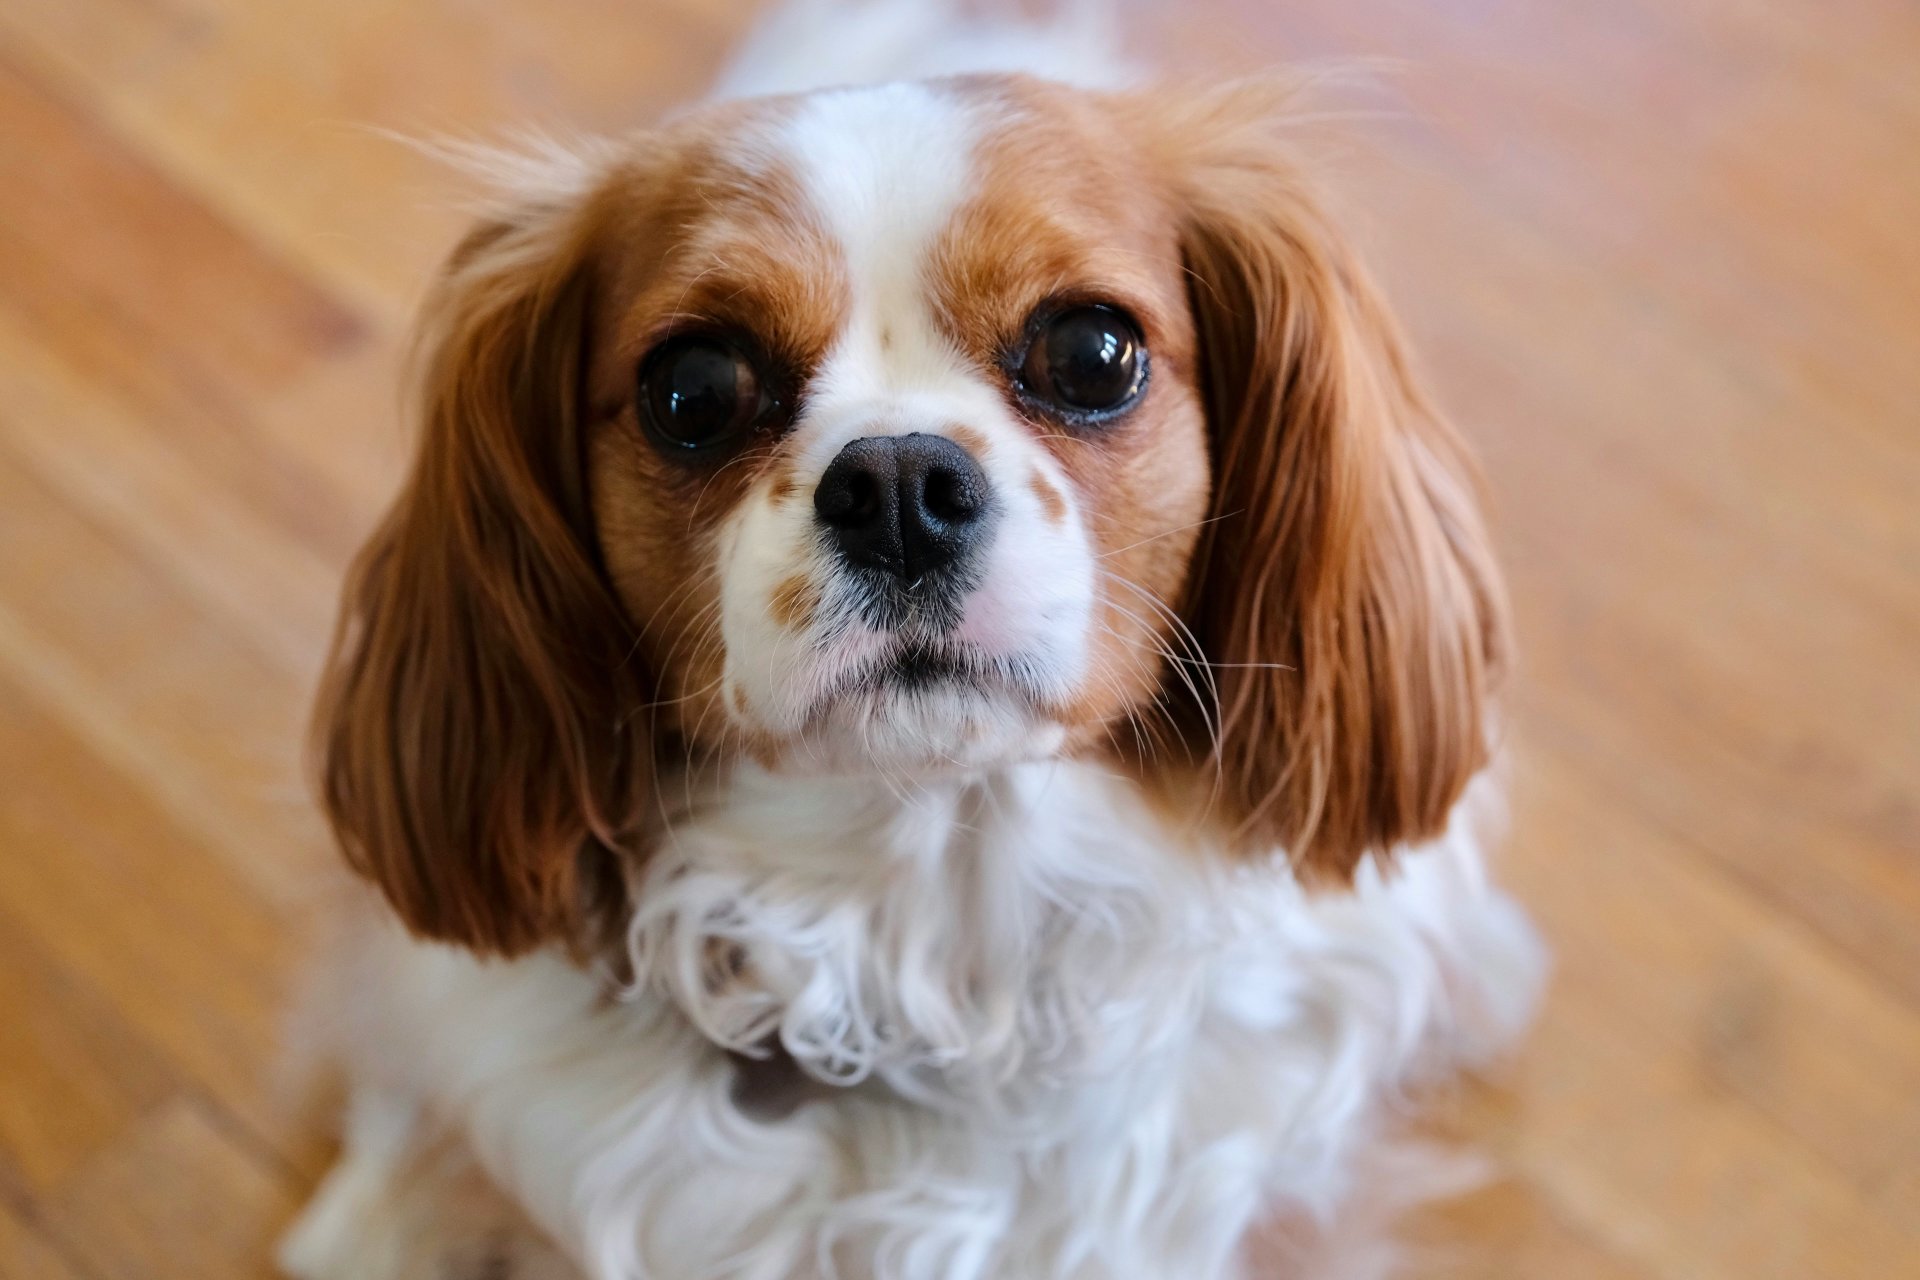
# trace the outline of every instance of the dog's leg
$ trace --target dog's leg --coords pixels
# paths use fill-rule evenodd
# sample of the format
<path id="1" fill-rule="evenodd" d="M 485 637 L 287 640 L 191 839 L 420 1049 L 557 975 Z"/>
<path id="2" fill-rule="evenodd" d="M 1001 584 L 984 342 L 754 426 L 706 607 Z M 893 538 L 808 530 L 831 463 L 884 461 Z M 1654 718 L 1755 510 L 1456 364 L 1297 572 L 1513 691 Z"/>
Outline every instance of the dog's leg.
<path id="1" fill-rule="evenodd" d="M 493 1185 L 455 1138 L 433 1132 L 410 1102 L 363 1089 L 351 1098 L 341 1157 L 281 1243 L 279 1267 L 296 1280 L 578 1280 L 579 1273 Z"/>
<path id="2" fill-rule="evenodd" d="M 416 1108 L 407 1101 L 373 1091 L 355 1090 L 349 1101 L 340 1157 L 282 1241 L 277 1259 L 282 1270 L 298 1280 L 333 1280 L 353 1276 L 388 1275 L 392 1266 L 379 1266 L 375 1248 L 376 1224 L 387 1211 L 420 1124 Z"/>

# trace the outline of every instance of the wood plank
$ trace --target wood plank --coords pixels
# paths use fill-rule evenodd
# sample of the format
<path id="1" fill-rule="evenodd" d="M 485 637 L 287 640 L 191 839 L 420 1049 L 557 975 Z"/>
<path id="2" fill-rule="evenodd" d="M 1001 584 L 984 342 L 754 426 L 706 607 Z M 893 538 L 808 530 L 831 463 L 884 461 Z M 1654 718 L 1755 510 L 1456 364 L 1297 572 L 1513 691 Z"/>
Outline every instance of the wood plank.
<path id="1" fill-rule="evenodd" d="M 27 1280 L 96 1280 L 96 1278 L 77 1270 L 67 1257 L 32 1224 L 20 1216 L 5 1201 L 0 1201 L 0 1275 Z"/>
<path id="2" fill-rule="evenodd" d="M 1575 1004 L 1589 1021 L 1666 1064 L 1673 1078 L 1692 1076 L 1704 1086 L 1738 1098 L 1839 1170 L 1862 1196 L 1913 1163 L 1920 1148 L 1920 1024 L 1909 1008 L 1852 967 L 1842 953 L 1688 857 L 1683 842 L 1632 812 L 1587 773 L 1546 751 L 1535 751 L 1522 769 L 1516 838 L 1501 866 L 1559 950 L 1556 998 Z"/>
<path id="3" fill-rule="evenodd" d="M 1558 1065 L 1554 1072 L 1528 1077 L 1510 1138 L 1513 1161 L 1565 1221 L 1622 1256 L 1642 1259 L 1650 1275 L 1800 1279 L 1809 1276 L 1884 1280 L 1920 1249 L 1920 1238 L 1864 1205 L 1819 1161 L 1791 1147 L 1750 1110 L 1665 1063 L 1643 1059 L 1632 1045 L 1566 1011 L 1572 1005 L 1550 1005 L 1529 1051 Z"/>
<path id="4" fill-rule="evenodd" d="M 368 331 L 353 313 L 261 248 L 100 126 L 86 111 L 17 65 L 0 60 L 0 226 L 6 229 L 5 260 L 15 303 L 23 293 L 13 275 L 40 258 L 70 289 L 127 322 L 130 332 L 191 355 L 203 374 L 235 386 L 272 390 L 285 385 L 313 363 L 364 341 Z"/>
<path id="5" fill-rule="evenodd" d="M 0 310 L 0 465 L 17 468 L 62 505 L 81 514 L 221 620 L 222 626 L 295 683 L 310 684 L 318 672 L 331 628 L 344 554 L 337 550 L 319 551 L 236 494 L 236 485 L 218 483 L 146 407 L 113 394 L 107 385 L 49 351 L 12 314 Z"/>
<path id="6" fill-rule="evenodd" d="M 426 250 L 449 243 L 461 219 L 447 199 L 445 177 L 415 152 L 381 133 L 495 137 L 529 125 L 607 131 L 631 128 L 700 89 L 716 65 L 723 43 L 755 7 L 750 0 L 687 0 L 653 7 L 643 22 L 612 0 L 566 0 L 534 6 L 440 0 L 397 8 L 360 3 L 266 6 L 206 0 L 166 21 L 150 19 L 125 33 L 116 0 L 20 0 L 0 13 L 0 45 L 91 100 L 142 152 L 207 196 L 217 209 L 391 328 L 398 328 L 420 281 Z"/>
<path id="7" fill-rule="evenodd" d="M 1920 1255 L 1910 1219 L 1875 1210 L 1871 1187 L 1912 1162 L 1916 1094 L 1902 1081 L 1918 1064 L 1908 1013 L 1785 930 L 1754 918 L 1754 909 L 1665 847 L 1660 833 L 1587 786 L 1579 772 L 1541 766 L 1538 756 L 1509 874 L 1563 949 L 1552 997 L 1514 1075 L 1512 1104 L 1478 1117 L 1494 1145 L 1574 1228 L 1666 1275 L 1883 1277 L 1889 1259 Z M 1895 1037 L 1891 1062 L 1871 1056 L 1875 1032 Z M 1828 1033 L 1865 1040 L 1834 1045 Z"/>
<path id="8" fill-rule="evenodd" d="M 270 1263 L 274 1240 L 298 1207 L 291 1187 L 262 1166 L 189 1102 L 166 1107 L 148 1117 L 128 1142 L 96 1162 L 73 1188 L 46 1209 L 46 1228 L 100 1280 L 145 1280 L 150 1277 L 191 1277 L 195 1280 L 263 1280 L 276 1274 Z"/>
<path id="9" fill-rule="evenodd" d="M 9 566 L 8 590 L 0 605 L 0 666 L 31 685 L 107 760 L 127 773 L 247 882 L 273 900 L 298 900 L 317 871 L 333 864 L 319 820 L 307 800 L 299 765 L 308 689 L 217 628 L 157 572 L 72 513 L 55 497 L 18 469 L 0 466 L 0 562 Z"/>
<path id="10" fill-rule="evenodd" d="M 36 1197 L 56 1192 L 77 1167 L 119 1139 L 138 1117 L 178 1087 L 178 1074 L 95 992 L 53 963 L 20 932 L 9 928 L 0 931 L 0 1039 L 0 1180 Z M 13 857 L 34 856 L 7 839 Z M 13 822 L 0 823 L 0 836 L 13 836 Z M 0 1275 L 19 1274 L 0 1265 Z"/>
<path id="11" fill-rule="evenodd" d="M 0 793 L 0 838 L 13 855 L 0 861 L 0 926 L 38 947 L 59 970 L 41 975 L 53 991 L 80 986 L 145 1043 L 163 1051 L 175 1074 L 243 1122 L 257 1143 L 289 1165 L 306 1166 L 313 1161 L 319 1140 L 298 1126 L 309 1117 L 301 1098 L 286 1088 L 285 1031 L 304 935 L 301 918 L 269 908 L 254 890 L 33 700 L 23 694 L 13 675 L 0 675 L 0 772 L 11 784 Z M 132 1087 L 155 1055 L 149 1051 L 128 1056 L 120 1084 Z"/>
<path id="12" fill-rule="evenodd" d="M 1406 1274 L 1440 1280 L 1625 1280 L 1656 1274 L 1568 1227 L 1539 1192 L 1518 1178 L 1510 1177 L 1428 1212 L 1407 1228 Z"/>
<path id="13" fill-rule="evenodd" d="M 252 414 L 335 362 L 350 358 L 367 343 L 367 331 L 358 318 L 119 145 L 81 111 L 0 57 L 0 271 L 12 340 L 57 357 L 72 374 L 137 404 L 153 425 L 154 447 L 191 459 L 204 487 L 218 488 L 262 526 L 343 559 L 359 531 L 340 519 L 347 504 L 330 482 L 330 469 L 256 428 Z M 69 432 L 47 430 L 53 419 L 15 425 L 42 453 L 84 448 Z M 116 459 L 96 452 L 86 460 L 111 470 Z M 32 371 L 19 370 L 7 380 L 29 381 Z"/>

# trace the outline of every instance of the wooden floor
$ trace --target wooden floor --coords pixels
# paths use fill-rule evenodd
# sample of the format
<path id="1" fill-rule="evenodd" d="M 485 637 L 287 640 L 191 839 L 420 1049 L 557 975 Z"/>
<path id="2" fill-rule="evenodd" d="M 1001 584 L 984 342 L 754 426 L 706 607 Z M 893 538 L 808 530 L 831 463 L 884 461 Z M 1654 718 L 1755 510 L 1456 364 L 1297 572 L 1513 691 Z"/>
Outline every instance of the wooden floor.
<path id="1" fill-rule="evenodd" d="M 1425 0 L 1215 0 L 1185 7 L 1164 42 L 1194 60 L 1386 58 L 1343 165 L 1385 272 L 1450 406 L 1484 449 L 1522 621 L 1515 828 L 1507 874 L 1554 940 L 1558 979 L 1540 1028 L 1508 1079 L 1451 1103 L 1449 1124 L 1494 1152 L 1504 1180 L 1424 1224 L 1426 1273 L 1559 1280 L 1920 1276 L 1920 10 L 1908 0 Z M 753 6 L 743 0 L 0 0 L 0 1277 L 98 1280 L 250 1277 L 327 1154 L 320 1109 L 275 1067 L 312 884 L 330 857 L 296 767 L 301 723 L 342 565 L 398 475 L 394 366 L 411 299 L 458 225 L 446 179 L 379 131 L 483 133 L 531 121 L 609 129 L 643 121 L 701 85 Z"/>

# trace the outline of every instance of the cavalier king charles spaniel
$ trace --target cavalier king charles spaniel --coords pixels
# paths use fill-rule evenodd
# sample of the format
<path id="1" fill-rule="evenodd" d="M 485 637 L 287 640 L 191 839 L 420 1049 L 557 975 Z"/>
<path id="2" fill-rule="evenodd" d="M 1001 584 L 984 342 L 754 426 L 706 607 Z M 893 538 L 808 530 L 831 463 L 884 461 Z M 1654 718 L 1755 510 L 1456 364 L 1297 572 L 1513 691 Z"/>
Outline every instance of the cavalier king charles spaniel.
<path id="1" fill-rule="evenodd" d="M 1409 1088 L 1492 1055 L 1525 1024 L 1543 965 L 1533 932 L 1484 872 L 1496 688 L 1509 657 L 1505 608 L 1462 442 L 1424 395 L 1392 319 L 1293 141 L 1294 90 L 1275 78 L 1192 90 L 1091 87 L 1084 30 L 959 19 L 887 0 L 777 17 L 735 78 L 782 94 L 722 97 L 648 131 L 503 162 L 506 195 L 453 251 L 424 305 L 416 456 L 401 494 L 353 569 L 318 714 L 324 805 L 351 867 L 373 886 L 325 974 L 321 1030 L 351 1085 L 342 1157 L 283 1246 L 284 1268 L 305 1280 L 1192 1280 L 1326 1271 L 1307 1243 L 1383 1192 L 1371 1170 Z M 935 66 L 948 54 L 971 74 L 821 89 Z"/>

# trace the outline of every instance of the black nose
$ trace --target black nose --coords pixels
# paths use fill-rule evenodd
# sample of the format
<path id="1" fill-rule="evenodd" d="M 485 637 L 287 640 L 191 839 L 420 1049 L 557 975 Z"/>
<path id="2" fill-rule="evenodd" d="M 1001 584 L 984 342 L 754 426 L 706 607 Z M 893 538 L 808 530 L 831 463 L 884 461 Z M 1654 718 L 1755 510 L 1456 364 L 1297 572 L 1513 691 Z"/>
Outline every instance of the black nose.
<path id="1" fill-rule="evenodd" d="M 893 574 L 908 586 L 955 563 L 980 537 L 989 503 L 990 486 L 979 464 L 962 446 L 944 436 L 916 433 L 906 435 L 862 438 L 847 444 L 823 474 L 814 494 L 815 511 L 848 563 Z"/>

